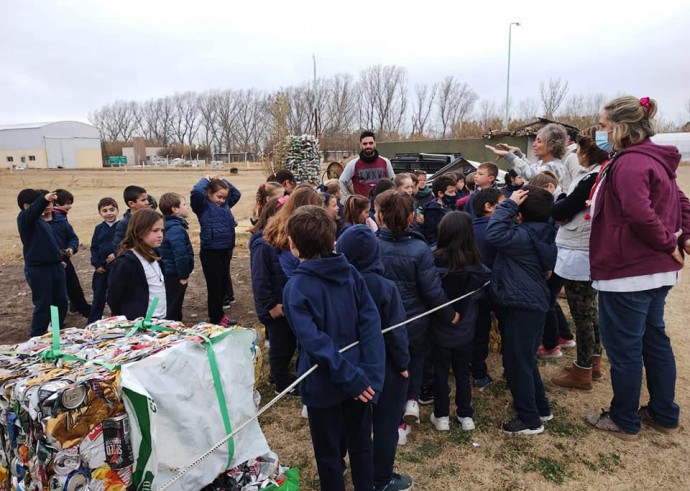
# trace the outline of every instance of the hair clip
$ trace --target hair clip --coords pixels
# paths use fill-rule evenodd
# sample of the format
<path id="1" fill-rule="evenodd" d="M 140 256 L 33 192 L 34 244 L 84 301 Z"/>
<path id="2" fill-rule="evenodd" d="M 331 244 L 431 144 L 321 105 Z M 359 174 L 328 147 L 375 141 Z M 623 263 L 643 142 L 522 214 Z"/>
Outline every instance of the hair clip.
<path id="1" fill-rule="evenodd" d="M 642 97 L 640 100 L 640 104 L 645 108 L 646 112 L 649 112 L 650 108 L 650 98 L 648 97 Z"/>

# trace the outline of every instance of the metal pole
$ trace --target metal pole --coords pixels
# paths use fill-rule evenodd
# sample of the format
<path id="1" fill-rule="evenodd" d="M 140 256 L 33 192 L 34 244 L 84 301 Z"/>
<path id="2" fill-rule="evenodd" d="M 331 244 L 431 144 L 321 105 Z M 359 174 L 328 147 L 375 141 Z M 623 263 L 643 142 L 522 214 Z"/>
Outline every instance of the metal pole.
<path id="1" fill-rule="evenodd" d="M 508 130 L 509 114 L 509 102 L 510 80 L 511 49 L 512 33 L 512 25 L 520 26 L 520 22 L 511 22 L 509 25 L 508 53 L 507 79 L 506 88 L 506 96 L 504 125 L 504 129 Z"/>
<path id="2" fill-rule="evenodd" d="M 314 120 L 315 136 L 317 139 L 319 135 L 318 122 L 318 105 L 319 103 L 317 87 L 316 62 L 315 54 L 313 54 L 313 79 L 314 101 Z"/>

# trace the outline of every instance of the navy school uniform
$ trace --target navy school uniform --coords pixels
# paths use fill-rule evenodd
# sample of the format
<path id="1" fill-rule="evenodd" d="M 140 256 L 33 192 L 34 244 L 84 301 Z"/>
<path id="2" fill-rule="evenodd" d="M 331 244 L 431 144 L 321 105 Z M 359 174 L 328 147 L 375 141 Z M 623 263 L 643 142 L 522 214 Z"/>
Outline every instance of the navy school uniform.
<path id="1" fill-rule="evenodd" d="M 166 318 L 171 320 L 182 321 L 182 308 L 185 294 L 188 284 L 181 285 L 179 280 L 188 280 L 194 268 L 194 253 L 188 232 L 188 223 L 184 218 L 176 216 L 164 216 L 164 239 L 159 250 L 161 257 L 161 268 L 163 272 L 166 289 L 166 297 L 167 313 Z"/>
<path id="2" fill-rule="evenodd" d="M 50 225 L 41 216 L 48 203 L 44 196 L 39 196 L 28 208 L 21 211 L 17 217 L 17 224 L 20 237 L 23 247 L 24 267 L 25 277 L 32 293 L 32 302 L 34 306 L 30 331 L 30 336 L 37 336 L 45 333 L 51 320 L 50 305 L 58 306 L 59 312 L 59 322 L 62 327 L 67 310 L 67 296 L 65 274 L 59 247 Z"/>
<path id="3" fill-rule="evenodd" d="M 91 264 L 96 270 L 100 267 L 105 269 L 105 272 L 99 273 L 94 270 L 92 281 L 92 286 L 93 296 L 91 308 L 88 319 L 89 324 L 102 318 L 106 300 L 108 280 L 108 271 L 109 265 L 107 261 L 108 256 L 113 253 L 113 242 L 118 221 L 111 224 L 104 221 L 96 226 L 91 241 L 90 249 L 91 257 Z"/>
<path id="4" fill-rule="evenodd" d="M 131 209 L 127 209 L 120 220 L 116 223 L 115 228 L 112 245 L 112 249 L 116 256 L 119 252 L 120 245 L 125 236 L 129 221 L 131 217 Z"/>
<path id="5" fill-rule="evenodd" d="M 436 245 L 438 234 L 438 227 L 441 220 L 451 209 L 439 203 L 435 200 L 432 200 L 424 205 L 424 222 L 421 226 L 421 230 L 424 237 L 429 245 L 432 246 Z"/>
<path id="6" fill-rule="evenodd" d="M 70 257 L 65 255 L 61 258 L 65 265 L 66 287 L 70 306 L 70 310 L 75 311 L 85 317 L 89 317 L 91 306 L 86 300 L 77 274 Z M 53 213 L 53 218 L 49 223 L 54 234 L 59 247 L 62 251 L 70 247 L 75 255 L 79 251 L 79 240 L 73 228 L 67 219 L 67 213 L 56 209 Z"/>
<path id="7" fill-rule="evenodd" d="M 406 402 L 408 380 L 400 374 L 408 368 L 410 360 L 406 325 L 384 334 L 384 339 L 386 350 L 386 366 L 384 386 L 377 404 L 373 409 L 373 423 L 374 481 L 377 486 L 389 483 L 392 477 L 398 437 L 398 423 Z M 378 242 L 374 233 L 365 225 L 354 225 L 341 235 L 336 245 L 338 252 L 344 254 L 352 265 L 360 272 L 375 303 L 380 314 L 382 330 L 406 321 L 406 314 L 396 284 L 383 277 L 384 268 L 380 258 Z"/>
<path id="8" fill-rule="evenodd" d="M 149 286 L 143 265 L 132 250 L 127 250 L 111 263 L 108 278 L 107 302 L 113 315 L 123 315 L 130 320 L 145 316 L 149 306 Z"/>
<path id="9" fill-rule="evenodd" d="M 321 488 L 336 491 L 344 491 L 341 440 L 346 439 L 355 490 L 371 490 L 373 486 L 373 474 L 371 432 L 371 406 L 354 399 L 368 387 L 372 387 L 376 394 L 372 403 L 376 403 L 384 382 L 385 350 L 378 311 L 361 276 L 342 254 L 302 261 L 286 284 L 283 294 L 283 310 L 299 343 L 298 375 L 302 375 L 316 363 L 320 366 L 299 385 L 302 401 L 308 408 L 309 423 Z M 359 340 L 358 345 L 343 353 L 337 351 Z"/>

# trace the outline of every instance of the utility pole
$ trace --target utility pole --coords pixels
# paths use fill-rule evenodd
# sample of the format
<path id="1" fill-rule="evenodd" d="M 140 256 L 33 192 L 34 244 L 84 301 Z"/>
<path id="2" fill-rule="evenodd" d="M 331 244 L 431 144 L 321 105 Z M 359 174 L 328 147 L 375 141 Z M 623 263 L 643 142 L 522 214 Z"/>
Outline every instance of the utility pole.
<path id="1" fill-rule="evenodd" d="M 504 129 L 508 130 L 509 116 L 509 103 L 510 81 L 511 50 L 512 32 L 512 25 L 518 26 L 522 25 L 518 22 L 511 22 L 509 25 L 508 53 L 507 79 L 506 88 L 505 116 L 504 121 Z"/>

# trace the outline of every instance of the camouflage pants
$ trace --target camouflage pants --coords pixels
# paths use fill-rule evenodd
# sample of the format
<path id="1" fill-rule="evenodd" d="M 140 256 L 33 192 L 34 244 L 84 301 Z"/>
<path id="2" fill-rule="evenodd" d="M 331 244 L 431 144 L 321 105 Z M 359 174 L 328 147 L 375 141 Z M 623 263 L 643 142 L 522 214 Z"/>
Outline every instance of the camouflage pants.
<path id="1" fill-rule="evenodd" d="M 575 325 L 577 345 L 577 365 L 586 368 L 592 367 L 592 355 L 601 355 L 602 351 L 598 323 L 597 300 L 597 292 L 592 287 L 592 281 L 581 281 L 565 280 L 564 284 L 569 308 Z"/>

